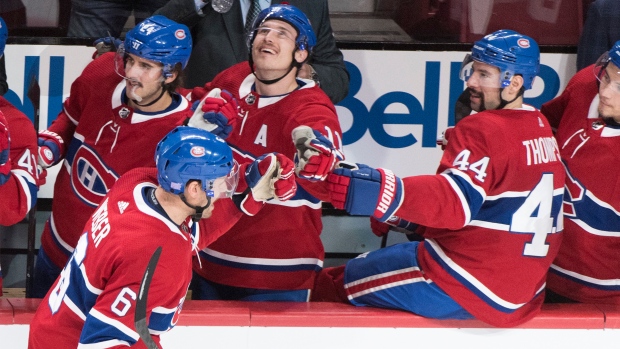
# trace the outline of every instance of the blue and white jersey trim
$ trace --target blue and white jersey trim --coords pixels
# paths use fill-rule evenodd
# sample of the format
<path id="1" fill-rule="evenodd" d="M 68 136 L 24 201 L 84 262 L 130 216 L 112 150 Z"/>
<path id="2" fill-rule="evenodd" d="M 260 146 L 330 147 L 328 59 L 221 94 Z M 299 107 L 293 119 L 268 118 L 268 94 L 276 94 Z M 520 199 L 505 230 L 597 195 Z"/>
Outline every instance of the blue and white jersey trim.
<path id="1" fill-rule="evenodd" d="M 471 291 L 495 309 L 507 313 L 511 313 L 528 303 L 512 303 L 502 298 L 494 293 L 472 275 L 462 268 L 446 255 L 439 245 L 432 239 L 425 239 L 427 250 L 436 261 L 443 266 L 441 267 Z M 544 290 L 546 284 L 545 284 L 535 293 L 537 295 Z"/>
<path id="2" fill-rule="evenodd" d="M 599 289 L 605 291 L 620 291 L 620 279 L 606 279 L 608 280 L 594 278 L 571 271 L 560 267 L 552 263 L 550 271 L 561 276 L 569 279 L 573 281 L 587 286 L 591 288 Z"/>

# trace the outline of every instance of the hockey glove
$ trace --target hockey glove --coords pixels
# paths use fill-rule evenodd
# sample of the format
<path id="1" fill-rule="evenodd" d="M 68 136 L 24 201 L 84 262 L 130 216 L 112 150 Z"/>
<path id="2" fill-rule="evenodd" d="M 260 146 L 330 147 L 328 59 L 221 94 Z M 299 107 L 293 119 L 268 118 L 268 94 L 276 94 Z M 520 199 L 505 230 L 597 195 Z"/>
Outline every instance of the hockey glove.
<path id="1" fill-rule="evenodd" d="M 8 128 L 8 124 L 3 114 L 0 111 L 0 186 L 5 184 L 11 176 L 11 172 L 12 166 L 10 159 L 10 136 Z"/>
<path id="2" fill-rule="evenodd" d="M 344 156 L 342 152 L 334 146 L 332 142 L 330 141 L 318 131 L 314 130 L 307 126 L 299 126 L 292 131 L 292 136 L 297 152 L 294 157 L 296 174 L 301 178 L 314 181 L 320 181 L 325 180 L 330 171 L 334 168 L 337 162 L 344 160 Z"/>
<path id="3" fill-rule="evenodd" d="M 330 195 L 332 204 L 337 208 L 342 209 L 353 215 L 362 215 L 373 216 L 383 222 L 387 221 L 393 214 L 399 206 L 403 197 L 402 190 L 402 181 L 389 170 L 385 169 L 375 169 L 363 164 L 357 164 L 358 169 L 344 168 L 341 167 L 334 170 L 327 178 Z"/>
<path id="4" fill-rule="evenodd" d="M 107 37 L 99 38 L 93 42 L 94 47 L 95 45 L 96 51 L 93 56 L 93 60 L 94 59 L 108 52 L 116 52 L 119 47 L 123 41 L 119 39 L 109 36 Z"/>
<path id="5" fill-rule="evenodd" d="M 201 100 L 199 104 L 193 106 L 194 112 L 188 123 L 189 126 L 204 129 L 224 139 L 228 137 L 240 119 L 238 105 L 236 99 L 228 91 L 215 88 L 209 92 L 205 98 Z"/>
<path id="6" fill-rule="evenodd" d="M 370 224 L 372 232 L 377 236 L 380 237 L 387 235 L 390 230 L 400 232 L 408 235 L 414 233 L 418 226 L 418 225 L 405 220 L 397 216 L 393 216 L 385 222 L 378 221 L 375 217 L 371 216 L 370 219 Z"/>
<path id="7" fill-rule="evenodd" d="M 295 194 L 297 187 L 293 173 L 293 164 L 291 160 L 280 154 L 274 153 L 270 153 L 261 156 L 251 163 L 241 165 L 241 175 L 233 199 L 234 202 L 241 211 L 250 216 L 254 216 L 263 206 L 266 201 L 276 197 L 280 200 L 284 201 L 289 199 Z"/>
<path id="8" fill-rule="evenodd" d="M 38 164 L 44 169 L 48 168 L 56 163 L 61 159 L 61 155 L 64 151 L 64 142 L 62 138 L 57 134 L 53 132 L 47 130 L 39 131 L 38 138 Z"/>

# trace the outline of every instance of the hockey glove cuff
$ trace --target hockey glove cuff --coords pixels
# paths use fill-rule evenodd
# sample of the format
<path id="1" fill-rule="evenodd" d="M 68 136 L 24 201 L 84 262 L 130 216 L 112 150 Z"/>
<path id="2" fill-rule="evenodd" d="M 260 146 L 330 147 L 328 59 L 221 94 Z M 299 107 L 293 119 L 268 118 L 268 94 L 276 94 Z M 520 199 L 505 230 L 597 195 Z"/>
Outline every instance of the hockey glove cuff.
<path id="1" fill-rule="evenodd" d="M 384 169 L 375 169 L 363 164 L 357 164 L 358 169 L 342 168 L 336 168 L 327 178 L 329 192 L 330 190 L 331 203 L 337 208 L 343 209 L 353 215 L 360 215 L 373 216 L 383 222 L 389 219 L 399 207 L 403 197 L 401 179 L 393 174 L 390 170 Z"/>
<path id="2" fill-rule="evenodd" d="M 47 130 L 39 131 L 38 138 L 38 164 L 44 169 L 49 167 L 53 165 L 58 162 L 61 158 L 61 156 L 64 152 L 64 142 L 62 138 L 57 134 L 53 132 Z"/>

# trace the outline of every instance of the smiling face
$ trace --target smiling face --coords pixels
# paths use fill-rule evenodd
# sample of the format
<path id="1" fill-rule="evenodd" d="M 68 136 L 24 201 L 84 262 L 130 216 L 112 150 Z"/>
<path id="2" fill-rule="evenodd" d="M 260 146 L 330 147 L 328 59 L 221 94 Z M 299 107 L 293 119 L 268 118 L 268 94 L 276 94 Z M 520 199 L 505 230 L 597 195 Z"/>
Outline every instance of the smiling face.
<path id="1" fill-rule="evenodd" d="M 286 22 L 274 19 L 265 21 L 256 30 L 255 37 L 252 46 L 252 57 L 255 67 L 255 71 L 261 79 L 269 79 L 280 76 L 288 70 L 291 65 L 293 57 L 298 62 L 303 62 L 307 56 L 307 51 L 295 50 L 297 49 L 295 40 L 298 35 L 294 27 Z"/>

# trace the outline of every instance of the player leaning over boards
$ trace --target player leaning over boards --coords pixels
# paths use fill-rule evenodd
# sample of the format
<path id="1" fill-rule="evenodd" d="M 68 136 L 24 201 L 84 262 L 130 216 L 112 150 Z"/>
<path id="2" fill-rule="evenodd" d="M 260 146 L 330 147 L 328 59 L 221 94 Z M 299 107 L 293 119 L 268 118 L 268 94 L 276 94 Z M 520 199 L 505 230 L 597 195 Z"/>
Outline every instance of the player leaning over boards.
<path id="1" fill-rule="evenodd" d="M 231 92 L 222 94 L 237 100 L 243 116 L 226 140 L 230 144 L 239 163 L 246 163 L 266 152 L 278 152 L 292 159 L 299 148 L 297 172 L 298 194 L 286 202 L 275 200 L 265 202 L 262 211 L 252 216 L 245 216 L 224 235 L 200 253 L 201 261 L 194 261 L 194 270 L 197 275 L 193 297 L 200 299 L 269 300 L 307 301 L 317 272 L 322 268 L 324 255 L 320 234 L 322 229 L 321 214 L 321 201 L 329 199 L 324 179 L 337 160 L 342 160 L 341 145 L 341 131 L 334 105 L 314 81 L 296 78 L 297 71 L 312 53 L 316 40 L 313 30 L 305 14 L 294 6 L 278 4 L 259 12 L 248 40 L 251 60 L 233 66 L 225 70 L 203 88 L 194 89 L 194 97 L 200 97 L 219 88 Z M 244 202 L 239 205 L 251 214 L 254 205 Z M 228 114 L 229 119 L 238 118 L 236 109 L 232 108 Z M 204 101 L 205 106 L 212 104 L 208 96 Z"/>
<path id="2" fill-rule="evenodd" d="M 620 249 L 620 180 L 616 166 L 620 161 L 620 40 L 610 50 L 602 55 L 595 64 L 581 70 L 570 80 L 562 94 L 542 106 L 541 111 L 549 120 L 552 127 L 557 128 L 556 135 L 563 161 L 567 170 L 565 204 L 564 208 L 565 236 L 556 259 L 551 267 L 547 281 L 549 290 L 548 301 L 575 301 L 589 303 L 620 304 L 620 260 L 618 256 Z"/>
<path id="3" fill-rule="evenodd" d="M 163 248 L 148 291 L 147 315 L 149 330 L 155 342 L 159 342 L 159 334 L 169 330 L 177 323 L 192 275 L 191 258 L 194 252 L 219 236 L 210 235 L 215 231 L 224 231 L 243 214 L 230 199 L 237 184 L 252 187 L 251 192 L 260 191 L 270 196 L 282 196 L 279 191 L 295 193 L 295 183 L 292 176 L 274 177 L 276 169 L 281 169 L 278 174 L 293 173 L 293 162 L 276 154 L 268 154 L 237 169 L 230 147 L 220 138 L 207 131 L 181 125 L 173 130 L 160 141 L 154 154 L 156 168 L 137 168 L 125 173 L 109 192 L 87 223 L 68 263 L 40 305 L 30 325 L 29 349 L 48 348 L 62 349 L 77 348 L 124 348 L 135 345 L 139 338 L 134 325 L 136 305 L 142 278 L 151 255 L 159 247 Z M 208 232 L 202 230 L 202 226 L 211 227 Z M 205 217 L 201 226 L 195 223 Z"/>
<path id="4" fill-rule="evenodd" d="M 0 226 L 9 226 L 17 223 L 24 219 L 36 203 L 39 180 L 36 161 L 37 144 L 36 133 L 32 123 L 25 115 L 3 97 L 0 95 L 0 203 Z M 3 57 L 8 31 L 4 20 L 0 17 L 0 59 Z M 0 296 L 2 296 L 2 274 L 0 270 Z"/>
<path id="5" fill-rule="evenodd" d="M 43 297 L 66 263 L 82 233 L 82 228 L 107 192 L 121 175 L 131 169 L 142 166 L 154 166 L 153 155 L 157 142 L 173 128 L 184 123 L 193 113 L 189 102 L 174 91 L 180 84 L 181 74 L 190 56 L 192 41 L 188 29 L 162 16 L 154 16 L 139 24 L 127 33 L 123 46 L 116 53 L 108 53 L 90 63 L 72 84 L 69 98 L 64 102 L 63 110 L 49 128 L 39 133 L 39 161 L 42 166 L 47 167 L 64 159 L 54 186 L 54 197 L 51 216 L 45 225 L 34 274 L 34 297 Z"/>
<path id="6" fill-rule="evenodd" d="M 326 269 L 317 278 L 314 300 L 339 300 L 361 306 L 372 306 L 405 310 L 427 317 L 442 319 L 461 319 L 476 318 L 495 326 L 515 326 L 534 317 L 543 303 L 547 270 L 557 253 L 562 236 L 561 209 L 565 174 L 550 126 L 540 112 L 523 104 L 523 92 L 531 87 L 539 68 L 539 48 L 534 40 L 510 30 L 499 30 L 474 43 L 471 54 L 466 56 L 461 73 L 470 90 L 471 109 L 479 112 L 461 120 L 450 135 L 436 175 L 413 176 L 401 179 L 388 170 L 358 165 L 359 169 L 337 168 L 329 177 L 332 203 L 352 214 L 371 215 L 381 221 L 404 219 L 427 227 L 416 231 L 425 239 L 421 242 L 403 243 L 362 255 L 341 267 Z"/>

